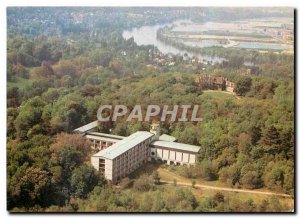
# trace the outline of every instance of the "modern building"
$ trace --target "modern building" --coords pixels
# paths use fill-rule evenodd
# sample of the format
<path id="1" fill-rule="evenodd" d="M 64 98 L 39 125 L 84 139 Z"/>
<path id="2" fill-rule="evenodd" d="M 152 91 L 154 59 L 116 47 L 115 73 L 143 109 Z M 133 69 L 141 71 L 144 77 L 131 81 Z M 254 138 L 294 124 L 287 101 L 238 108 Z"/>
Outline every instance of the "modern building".
<path id="1" fill-rule="evenodd" d="M 149 151 L 148 147 L 150 143 L 155 137 L 152 133 L 144 131 L 139 131 L 103 150 L 95 154 L 91 158 L 91 162 L 95 169 L 96 169 L 103 173 L 106 179 L 110 180 L 114 183 L 128 175 L 138 168 L 147 161 L 147 157 L 149 156 Z"/>
<path id="2" fill-rule="evenodd" d="M 93 142 L 93 149 L 100 152 L 95 153 L 91 158 L 91 163 L 95 169 L 99 171 L 104 175 L 106 179 L 111 181 L 114 183 L 127 176 L 148 161 L 161 161 L 167 164 L 182 165 L 191 165 L 196 163 L 197 155 L 201 147 L 192 145 L 175 142 L 176 138 L 166 134 L 160 135 L 160 129 L 159 124 L 152 124 L 150 131 L 138 131 L 127 137 L 120 136 L 109 134 L 94 132 L 95 129 L 94 124 L 89 124 L 75 130 L 75 133 L 79 133 Z"/>
<path id="3" fill-rule="evenodd" d="M 149 160 L 155 160 L 155 161 L 159 160 L 170 165 L 188 165 L 195 164 L 196 160 L 196 157 L 201 147 L 192 145 L 174 142 L 167 141 L 163 141 L 157 140 L 159 141 L 153 141 L 150 145 L 150 153 Z"/>
<path id="4" fill-rule="evenodd" d="M 126 137 L 111 134 L 107 134 L 95 132 L 89 132 L 85 134 L 85 137 L 89 139 L 92 143 L 93 141 L 93 146 L 92 148 L 96 150 L 102 150 L 109 147 L 114 144 L 125 138 Z"/>

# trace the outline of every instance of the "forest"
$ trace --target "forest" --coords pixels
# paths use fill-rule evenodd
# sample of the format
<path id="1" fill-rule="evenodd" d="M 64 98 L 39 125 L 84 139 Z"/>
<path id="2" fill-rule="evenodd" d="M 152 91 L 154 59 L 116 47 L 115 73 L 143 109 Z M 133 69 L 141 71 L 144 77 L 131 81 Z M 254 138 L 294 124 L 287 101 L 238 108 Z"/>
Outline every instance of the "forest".
<path id="1" fill-rule="evenodd" d="M 161 185 L 156 172 L 131 178 L 125 178 L 117 188 L 108 182 L 90 165 L 91 143 L 81 136 L 71 133 L 74 129 L 97 119 L 97 110 L 101 104 L 133 106 L 139 104 L 147 108 L 147 105 L 199 105 L 203 122 L 161 122 L 162 132 L 177 137 L 179 142 L 201 146 L 199 157 L 195 166 L 176 170 L 181 176 L 192 179 L 200 178 L 209 181 L 219 181 L 232 187 L 251 189 L 265 189 L 294 196 L 294 145 L 295 139 L 294 130 L 294 56 L 275 52 L 261 53 L 255 50 L 239 49 L 235 51 L 213 49 L 214 54 L 225 54 L 228 61 L 218 64 L 204 64 L 184 61 L 180 55 L 171 56 L 174 65 L 165 65 L 154 63 L 155 49 L 151 46 L 138 46 L 132 38 L 127 40 L 122 37 L 122 31 L 127 28 L 151 23 L 164 22 L 191 14 L 195 16 L 196 12 L 185 11 L 181 13 L 174 9 L 148 9 L 148 16 L 138 16 L 144 13 L 141 9 L 124 9 L 120 11 L 107 9 L 70 9 L 8 8 L 7 64 L 7 207 L 8 211 L 55 212 L 95 211 L 136 212 L 146 211 L 155 212 L 190 211 L 199 212 L 245 212 L 288 211 L 289 207 L 281 203 L 277 197 L 268 197 L 260 202 L 256 202 L 251 199 L 241 200 L 220 192 L 211 196 L 197 197 L 194 191 L 184 187 Z M 206 92 L 195 81 L 195 75 L 201 73 L 228 78 L 237 84 L 236 95 Z M 125 136 L 139 130 L 149 130 L 150 122 L 128 122 L 119 118 L 116 122 L 100 123 L 98 131 Z M 245 75 L 248 68 L 244 63 L 249 60 L 255 64 L 256 75 Z M 76 22 L 84 13 L 98 15 L 91 23 L 88 17 L 80 22 Z M 60 17 L 54 15 L 61 12 Z M 129 16 L 129 12 L 136 14 Z"/>

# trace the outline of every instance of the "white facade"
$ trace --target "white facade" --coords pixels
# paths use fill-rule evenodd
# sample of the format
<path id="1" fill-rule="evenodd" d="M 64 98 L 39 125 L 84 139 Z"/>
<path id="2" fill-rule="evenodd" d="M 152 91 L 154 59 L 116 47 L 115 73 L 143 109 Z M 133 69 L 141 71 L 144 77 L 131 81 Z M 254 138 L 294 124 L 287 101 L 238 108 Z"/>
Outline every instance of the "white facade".
<path id="1" fill-rule="evenodd" d="M 106 179 L 111 181 L 114 183 L 125 177 L 131 173 L 138 168 L 147 161 L 147 157 L 149 156 L 149 151 L 148 147 L 150 143 L 155 137 L 152 133 L 139 131 L 135 133 L 128 137 L 101 151 L 97 153 L 91 157 L 91 162 L 94 168 L 99 171 L 102 172 Z"/>
<path id="2" fill-rule="evenodd" d="M 197 152 L 191 152 L 183 150 L 173 150 L 170 148 L 165 148 L 151 147 L 150 149 L 150 153 L 149 160 L 156 160 L 154 161 L 160 160 L 168 164 L 182 165 L 186 164 L 187 165 L 191 165 L 196 163 L 196 158 Z"/>
<path id="3" fill-rule="evenodd" d="M 166 135 L 162 135 L 165 137 L 160 137 L 160 132 L 159 125 L 155 124 L 152 127 L 150 132 L 144 131 L 139 131 L 127 137 L 113 135 L 93 132 L 86 132 L 85 137 L 92 141 L 95 149 L 100 149 L 100 151 L 91 157 L 91 163 L 93 167 L 104 175 L 106 179 L 111 181 L 114 183 L 127 176 L 141 166 L 147 161 L 162 161 L 168 164 L 183 165 L 190 165 L 196 163 L 196 157 L 201 147 L 175 142 L 176 138 Z"/>
<path id="4" fill-rule="evenodd" d="M 150 146 L 150 153 L 149 160 L 160 160 L 168 164 L 182 165 L 186 164 L 188 165 L 195 164 L 196 162 L 196 157 L 201 147 L 192 145 L 174 142 L 172 141 L 166 141 L 156 140 L 158 141 L 153 141 Z"/>

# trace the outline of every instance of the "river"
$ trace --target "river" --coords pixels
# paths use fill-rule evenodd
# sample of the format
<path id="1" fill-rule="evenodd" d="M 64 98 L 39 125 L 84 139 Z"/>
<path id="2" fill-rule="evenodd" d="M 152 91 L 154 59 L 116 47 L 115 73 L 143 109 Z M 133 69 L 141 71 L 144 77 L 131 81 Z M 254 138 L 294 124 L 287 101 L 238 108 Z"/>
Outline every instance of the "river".
<path id="1" fill-rule="evenodd" d="M 170 53 L 184 55 L 182 54 L 187 53 L 189 57 L 195 56 L 199 58 L 201 62 L 205 61 L 209 61 L 213 64 L 218 63 L 222 63 L 225 59 L 220 57 L 214 56 L 210 56 L 197 53 L 192 53 L 185 50 L 181 50 L 174 47 L 166 44 L 158 40 L 156 36 L 157 34 L 157 30 L 169 24 L 164 24 L 166 25 L 145 26 L 144 26 L 140 28 L 133 28 L 132 30 L 126 31 L 123 32 L 122 37 L 126 39 L 133 37 L 137 45 L 153 45 L 157 47 L 161 52 L 165 54 Z"/>
<path id="2" fill-rule="evenodd" d="M 263 22 L 264 20 L 255 21 L 249 20 L 242 21 L 249 25 L 248 29 L 243 29 L 240 24 L 241 22 L 216 23 L 208 22 L 200 24 L 196 24 L 188 20 L 177 20 L 175 22 L 163 25 L 145 26 L 139 28 L 135 28 L 123 32 L 123 38 L 128 39 L 133 37 L 137 45 L 153 45 L 157 47 L 161 52 L 165 54 L 170 53 L 182 55 L 186 53 L 189 57 L 195 56 L 199 58 L 201 62 L 210 62 L 213 64 L 217 63 L 221 63 L 226 59 L 216 56 L 212 56 L 206 55 L 199 53 L 194 53 L 168 45 L 162 42 L 157 39 L 157 33 L 158 29 L 168 26 L 174 25 L 173 31 L 192 32 L 202 30 L 210 31 L 215 30 L 213 31 L 220 30 L 225 31 L 229 29 L 234 32 L 241 33 L 246 33 L 250 30 L 253 32 L 256 27 L 257 22 Z M 231 41 L 237 44 L 232 47 L 236 47 L 250 49 L 259 49 L 265 50 L 269 49 L 276 50 L 283 50 L 287 49 L 287 45 L 276 44 L 272 43 L 252 42 L 237 42 Z M 225 47 L 215 40 L 211 40 L 192 41 L 184 40 L 183 43 L 190 46 L 202 47 L 221 46 Z M 278 21 L 279 24 L 284 23 L 283 21 Z"/>

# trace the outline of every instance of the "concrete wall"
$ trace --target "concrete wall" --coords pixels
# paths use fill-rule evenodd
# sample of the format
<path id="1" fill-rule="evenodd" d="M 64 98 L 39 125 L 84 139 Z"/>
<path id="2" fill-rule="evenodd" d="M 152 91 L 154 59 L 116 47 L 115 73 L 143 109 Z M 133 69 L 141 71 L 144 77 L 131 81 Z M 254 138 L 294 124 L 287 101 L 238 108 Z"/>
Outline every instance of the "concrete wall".
<path id="1" fill-rule="evenodd" d="M 196 154 L 194 154 L 182 151 L 175 151 L 170 149 L 164 148 L 165 149 L 159 148 L 155 148 L 151 147 L 150 152 L 150 159 L 160 160 L 167 161 L 168 164 L 170 164 L 170 160 L 171 161 L 176 164 L 176 163 L 183 164 L 194 164 L 196 161 Z"/>
<path id="2" fill-rule="evenodd" d="M 163 158 L 162 149 L 156 149 L 157 158 L 161 158 L 162 159 Z M 155 148 L 154 147 L 154 149 L 155 149 Z"/>
<path id="3" fill-rule="evenodd" d="M 188 163 L 189 161 L 189 154 L 187 153 L 183 153 L 183 155 L 182 159 L 183 163 Z"/>
<path id="4" fill-rule="evenodd" d="M 191 163 L 191 164 L 196 162 L 196 156 L 192 154 L 190 154 L 189 157 L 189 163 Z"/>
<path id="5" fill-rule="evenodd" d="M 226 91 L 234 93 L 232 92 L 234 92 L 234 88 L 230 87 L 228 87 L 227 86 Z"/>
<path id="6" fill-rule="evenodd" d="M 114 158 L 113 160 L 105 159 L 105 178 L 112 181 L 112 183 L 116 183 L 119 180 L 127 176 L 138 168 L 147 161 L 147 159 L 149 156 L 149 147 L 150 139 L 147 139 L 147 140 L 138 144 L 134 147 L 128 150 L 122 154 Z M 96 162 L 95 158 L 93 158 L 92 162 L 94 162 L 93 166 L 98 164 L 98 167 L 99 165 L 99 156 L 98 158 L 98 162 Z M 99 167 L 98 168 L 95 168 L 99 170 Z"/>
<path id="7" fill-rule="evenodd" d="M 99 169 L 99 157 L 96 157 L 92 156 L 91 159 L 91 163 L 94 168 L 98 171 Z"/>
<path id="8" fill-rule="evenodd" d="M 113 180 L 113 176 L 112 178 L 113 172 L 113 161 L 108 159 L 105 159 L 105 174 L 104 174 L 106 179 L 111 180 Z"/>
<path id="9" fill-rule="evenodd" d="M 169 150 L 162 149 L 163 151 L 163 158 L 164 160 L 168 160 L 169 158 Z"/>

